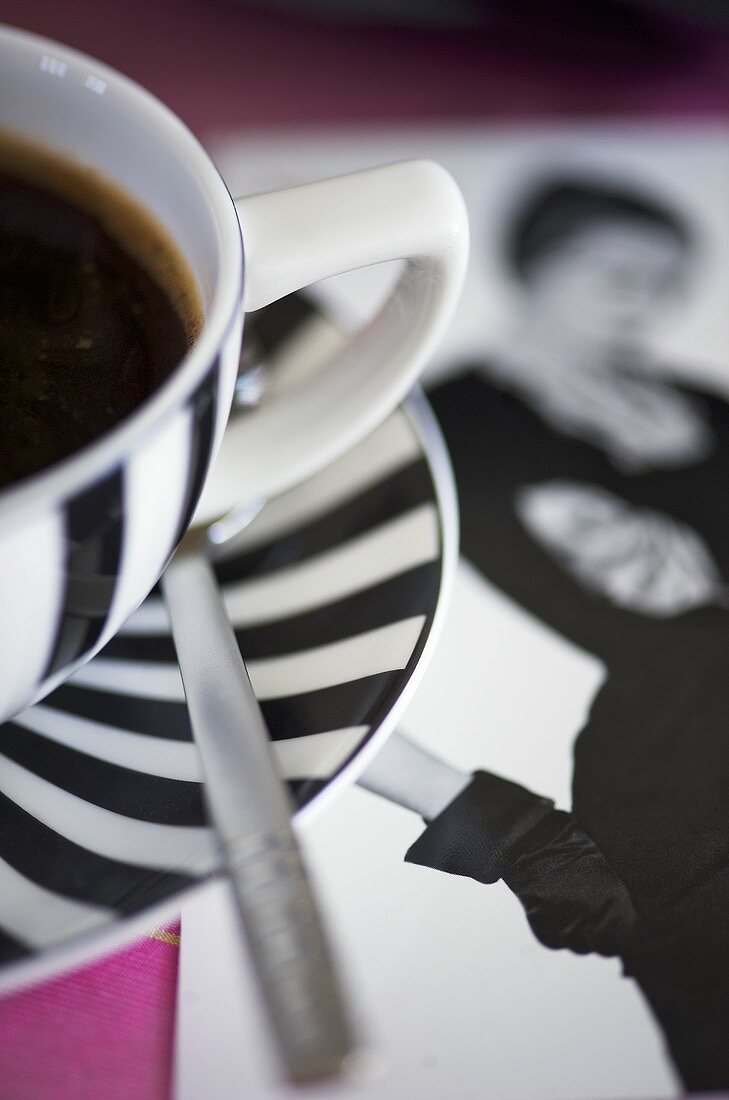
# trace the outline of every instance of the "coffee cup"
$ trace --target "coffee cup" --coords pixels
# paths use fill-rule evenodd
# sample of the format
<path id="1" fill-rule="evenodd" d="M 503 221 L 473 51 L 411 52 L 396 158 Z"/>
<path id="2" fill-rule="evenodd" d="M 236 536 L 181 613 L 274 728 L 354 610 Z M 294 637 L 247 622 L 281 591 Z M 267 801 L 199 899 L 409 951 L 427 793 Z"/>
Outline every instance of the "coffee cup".
<path id="1" fill-rule="evenodd" d="M 0 29 L 0 130 L 16 133 L 102 174 L 149 211 L 175 242 L 197 285 L 202 309 L 201 330 L 175 370 L 135 411 L 80 450 L 0 490 L 0 721 L 52 691 L 107 642 L 151 590 L 196 512 L 207 477 L 226 428 L 237 378 L 244 315 L 323 278 L 360 267 L 398 259 L 406 261 L 400 279 L 377 315 L 305 384 L 275 393 L 235 423 L 236 468 L 204 497 L 209 512 L 276 494 L 316 471 L 373 429 L 406 395 L 437 343 L 452 314 L 466 272 L 468 220 L 459 189 L 444 168 L 427 161 L 399 163 L 234 201 L 205 150 L 177 117 L 143 88 L 101 63 L 65 46 L 10 28 Z"/>

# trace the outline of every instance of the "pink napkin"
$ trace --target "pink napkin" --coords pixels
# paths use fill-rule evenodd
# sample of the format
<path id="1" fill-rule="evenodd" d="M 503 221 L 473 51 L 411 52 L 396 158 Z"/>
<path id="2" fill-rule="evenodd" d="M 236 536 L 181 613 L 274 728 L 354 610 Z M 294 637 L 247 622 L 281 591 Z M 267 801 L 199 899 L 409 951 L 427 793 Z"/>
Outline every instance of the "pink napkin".
<path id="1" fill-rule="evenodd" d="M 133 945 L 73 972 L 0 999 L 0 1095 L 17 1100 L 141 1100 L 169 1100 L 171 1093 L 175 1003 L 179 950 L 179 924 L 151 933 Z"/>

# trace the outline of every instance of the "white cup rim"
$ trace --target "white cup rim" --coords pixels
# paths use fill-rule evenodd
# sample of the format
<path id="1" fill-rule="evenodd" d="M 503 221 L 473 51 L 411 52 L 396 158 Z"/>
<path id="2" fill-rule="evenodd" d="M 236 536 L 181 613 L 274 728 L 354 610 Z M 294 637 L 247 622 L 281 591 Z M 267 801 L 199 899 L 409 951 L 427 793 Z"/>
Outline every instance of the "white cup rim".
<path id="1" fill-rule="evenodd" d="M 232 198 L 217 168 L 199 141 L 182 121 L 154 95 L 137 83 L 116 70 L 79 51 L 38 35 L 0 24 L 0 48 L 10 46 L 41 51 L 71 65 L 92 66 L 94 72 L 136 107 L 152 114 L 160 125 L 172 133 L 177 143 L 184 151 L 187 162 L 204 189 L 219 234 L 219 266 L 213 291 L 200 334 L 170 376 L 130 415 L 80 450 L 18 482 L 0 489 L 0 526 L 15 521 L 18 514 L 52 500 L 62 501 L 122 462 L 146 433 L 163 422 L 166 416 L 185 402 L 202 381 L 220 350 L 231 325 L 237 322 L 243 296 L 243 251 L 239 224 Z"/>

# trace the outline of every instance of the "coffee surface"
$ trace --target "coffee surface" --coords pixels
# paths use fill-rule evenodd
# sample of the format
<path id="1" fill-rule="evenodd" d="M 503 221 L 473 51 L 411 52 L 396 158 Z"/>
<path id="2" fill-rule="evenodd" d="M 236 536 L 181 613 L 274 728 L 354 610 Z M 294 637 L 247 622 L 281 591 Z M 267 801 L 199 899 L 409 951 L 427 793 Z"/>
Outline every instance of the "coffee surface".
<path id="1" fill-rule="evenodd" d="M 151 215 L 129 216 L 135 207 L 129 198 L 117 198 L 94 177 L 70 199 L 39 181 L 17 173 L 0 157 L 0 486 L 17 481 L 75 452 L 125 418 L 168 377 L 188 349 L 197 320 L 150 271 L 154 264 L 142 262 L 145 252 L 156 257 L 158 270 L 163 247 L 161 226 L 155 241 Z M 103 210 L 115 210 L 129 240 L 113 234 L 104 226 Z M 179 256 L 161 257 L 179 283 L 187 273 L 174 267 L 184 263 Z"/>

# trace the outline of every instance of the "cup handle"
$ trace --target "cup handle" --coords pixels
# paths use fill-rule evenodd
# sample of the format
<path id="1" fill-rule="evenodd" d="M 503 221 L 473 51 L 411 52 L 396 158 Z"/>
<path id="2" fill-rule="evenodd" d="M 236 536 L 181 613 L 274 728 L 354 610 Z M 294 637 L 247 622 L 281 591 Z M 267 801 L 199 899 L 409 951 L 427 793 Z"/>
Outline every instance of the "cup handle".
<path id="1" fill-rule="evenodd" d="M 357 268 L 401 258 L 407 261 L 401 277 L 375 318 L 361 329 L 305 384 L 273 396 L 260 407 L 230 424 L 216 468 L 215 489 L 223 511 L 227 503 L 225 451 L 236 456 L 231 499 L 248 500 L 268 497 L 311 475 L 365 436 L 403 399 L 433 351 L 453 313 L 462 286 L 468 258 L 468 219 L 461 191 L 449 173 L 435 162 L 413 160 L 236 200 L 245 253 L 244 309 L 251 312 L 324 278 Z M 206 494 L 206 507 L 217 505 Z"/>

